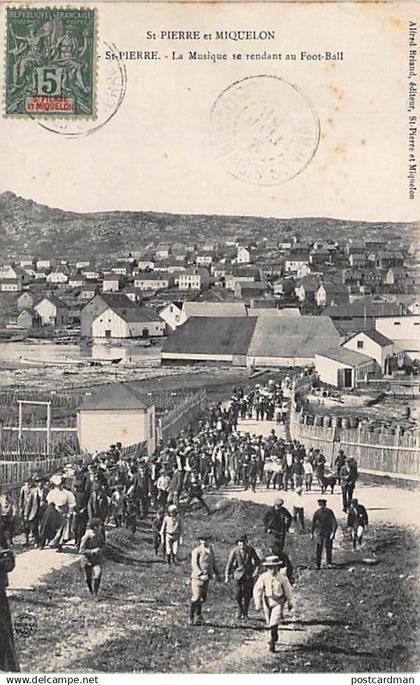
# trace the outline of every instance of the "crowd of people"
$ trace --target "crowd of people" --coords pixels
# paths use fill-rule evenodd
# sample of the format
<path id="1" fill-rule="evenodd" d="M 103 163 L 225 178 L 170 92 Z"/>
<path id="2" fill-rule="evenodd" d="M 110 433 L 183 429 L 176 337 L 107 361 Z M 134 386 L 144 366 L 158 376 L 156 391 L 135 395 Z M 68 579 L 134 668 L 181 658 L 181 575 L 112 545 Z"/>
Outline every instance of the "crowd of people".
<path id="1" fill-rule="evenodd" d="M 261 560 L 245 534 L 237 542 L 229 557 L 225 572 L 226 583 L 232 576 L 237 585 L 238 618 L 246 620 L 253 593 L 256 607 L 262 607 L 270 630 L 270 649 L 274 649 L 285 604 L 292 607 L 293 565 L 284 550 L 286 537 L 294 521 L 300 533 L 305 533 L 304 496 L 317 484 L 323 494 L 332 481 L 340 481 L 344 511 L 348 512 L 348 527 L 352 531 L 353 545 L 360 544 L 368 521 L 366 510 L 353 496 L 357 475 L 357 462 L 340 451 L 329 473 L 326 457 L 317 449 L 307 449 L 296 441 L 278 437 L 274 428 L 266 437 L 241 431 L 241 422 L 251 419 L 286 423 L 288 399 L 284 387 L 271 382 L 246 392 L 242 387 L 235 387 L 229 402 L 214 404 L 203 419 L 157 447 L 154 456 L 139 455 L 126 457 L 120 442 L 85 465 L 71 464 L 49 478 L 37 473 L 23 484 L 16 503 L 7 492 L 0 492 L 0 548 L 4 551 L 11 550 L 15 533 L 22 529 L 25 546 L 61 550 L 71 541 L 79 554 L 87 588 L 93 598 L 97 597 L 101 580 L 107 527 L 111 523 L 116 527 L 126 526 L 134 536 L 140 519 L 148 519 L 152 509 L 153 548 L 156 555 L 163 555 L 168 564 L 177 563 L 179 546 L 183 541 L 185 513 L 196 504 L 210 514 L 211 510 L 205 496 L 207 491 L 229 486 L 254 491 L 258 488 L 292 491 L 293 508 L 290 512 L 279 497 L 264 518 L 263 527 L 269 537 L 268 556 Z M 192 553 L 190 624 L 202 622 L 202 606 L 207 597 L 208 584 L 213 576 L 221 578 L 214 551 L 205 532 Z M 337 525 L 334 514 L 321 497 L 309 531 L 316 541 L 315 566 L 320 569 L 322 551 L 325 546 L 327 565 L 332 565 L 332 547 Z M 0 594 L 5 591 L 6 570 L 2 576 L 0 558 Z"/>

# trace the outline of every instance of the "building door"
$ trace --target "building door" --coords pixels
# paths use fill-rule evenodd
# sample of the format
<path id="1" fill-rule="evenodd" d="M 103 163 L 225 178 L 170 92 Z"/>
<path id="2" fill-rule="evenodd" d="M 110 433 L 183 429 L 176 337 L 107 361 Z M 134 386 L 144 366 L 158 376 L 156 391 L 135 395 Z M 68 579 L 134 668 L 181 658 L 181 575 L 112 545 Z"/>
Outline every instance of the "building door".
<path id="1" fill-rule="evenodd" d="M 142 336 L 145 338 L 148 338 L 149 336 L 149 330 L 148 328 L 144 328 L 142 332 Z"/>
<path id="2" fill-rule="evenodd" d="M 344 369 L 344 387 L 347 388 L 351 388 L 352 386 L 352 369 Z"/>
<path id="3" fill-rule="evenodd" d="M 111 330 L 109 329 L 105 329 L 105 336 L 106 338 L 110 338 L 111 336 Z"/>

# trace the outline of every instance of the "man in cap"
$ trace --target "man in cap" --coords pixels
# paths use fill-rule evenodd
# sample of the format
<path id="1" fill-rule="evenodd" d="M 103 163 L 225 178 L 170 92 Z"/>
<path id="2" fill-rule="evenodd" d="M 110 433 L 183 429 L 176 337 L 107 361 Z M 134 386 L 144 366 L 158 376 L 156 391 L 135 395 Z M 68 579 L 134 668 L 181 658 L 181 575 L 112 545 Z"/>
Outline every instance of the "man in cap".
<path id="1" fill-rule="evenodd" d="M 292 598 L 292 589 L 286 574 L 284 572 L 284 565 L 276 555 L 270 555 L 265 558 L 262 565 L 266 570 L 258 579 L 255 584 L 253 593 L 254 597 L 255 607 L 258 611 L 262 606 L 267 625 L 270 629 L 270 634 L 269 647 L 271 652 L 275 652 L 275 645 L 278 640 L 278 627 L 283 620 L 284 607 L 286 603 L 290 611 L 293 607 Z"/>
<path id="2" fill-rule="evenodd" d="M 284 547 L 286 534 L 289 530 L 293 519 L 291 513 L 283 506 L 285 501 L 281 498 L 277 498 L 274 503 L 274 506 L 267 511 L 263 520 L 265 531 L 273 537 L 271 545 L 276 554 L 283 551 Z"/>
<path id="3" fill-rule="evenodd" d="M 168 564 L 176 563 L 179 544 L 182 544 L 183 524 L 176 505 L 171 503 L 168 508 L 168 514 L 164 517 L 160 533 L 163 547 L 164 547 Z"/>
<path id="4" fill-rule="evenodd" d="M 199 545 L 193 549 L 191 556 L 191 588 L 192 592 L 190 610 L 190 625 L 194 625 L 196 615 L 197 617 L 197 624 L 203 625 L 202 606 L 207 598 L 208 589 L 210 580 L 215 576 L 218 582 L 222 581 L 218 568 L 214 552 L 210 544 L 210 536 L 206 532 L 199 535 Z"/>
<path id="5" fill-rule="evenodd" d="M 361 547 L 365 528 L 369 525 L 368 516 L 365 506 L 359 503 L 357 498 L 352 498 L 348 512 L 347 523 L 347 528 L 351 530 L 353 548 L 355 550 L 358 542 Z"/>
<path id="6" fill-rule="evenodd" d="M 333 542 L 337 528 L 337 522 L 333 511 L 327 507 L 327 499 L 318 499 L 319 508 L 315 512 L 312 519 L 311 538 L 316 540 L 316 568 L 319 570 L 321 566 L 322 551 L 324 546 L 326 551 L 327 567 L 332 567 L 332 552 Z"/>
<path id="7" fill-rule="evenodd" d="M 95 598 L 97 597 L 102 575 L 102 552 L 105 544 L 102 532 L 102 521 L 98 518 L 93 518 L 89 520 L 88 528 L 81 541 L 79 551 L 81 555 L 81 565 L 84 571 L 86 584 L 91 595 Z"/>
<path id="8" fill-rule="evenodd" d="M 248 544 L 248 537 L 245 533 L 236 541 L 236 545 L 231 551 L 229 555 L 225 571 L 225 581 L 227 585 L 232 575 L 236 583 L 236 600 L 239 606 L 237 617 L 240 619 L 247 619 L 248 615 L 249 605 L 252 597 L 255 574 L 261 565 L 261 561 L 254 548 Z"/>

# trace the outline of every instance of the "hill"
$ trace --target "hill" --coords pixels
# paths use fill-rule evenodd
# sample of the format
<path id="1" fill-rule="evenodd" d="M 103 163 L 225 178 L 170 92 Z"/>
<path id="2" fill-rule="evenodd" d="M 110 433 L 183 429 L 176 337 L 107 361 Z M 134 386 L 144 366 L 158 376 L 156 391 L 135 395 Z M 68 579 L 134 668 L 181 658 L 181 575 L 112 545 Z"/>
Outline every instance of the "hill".
<path id="1" fill-rule="evenodd" d="M 201 215 L 183 215 L 145 211 L 115 211 L 92 213 L 78 213 L 45 206 L 8 191 L 0 194 L 0 252 L 8 256 L 27 253 L 37 256 L 72 255 L 101 256 L 124 254 L 129 250 L 140 250 L 146 246 L 160 243 L 220 241 L 229 236 L 239 236 L 251 239 L 260 238 L 279 239 L 287 235 L 298 233 L 301 238 L 321 239 L 351 237 L 375 236 L 380 235 L 381 239 L 399 236 L 407 241 L 416 224 L 384 222 L 377 223 L 340 220 L 329 218 L 302 218 L 286 219 L 243 216 Z"/>

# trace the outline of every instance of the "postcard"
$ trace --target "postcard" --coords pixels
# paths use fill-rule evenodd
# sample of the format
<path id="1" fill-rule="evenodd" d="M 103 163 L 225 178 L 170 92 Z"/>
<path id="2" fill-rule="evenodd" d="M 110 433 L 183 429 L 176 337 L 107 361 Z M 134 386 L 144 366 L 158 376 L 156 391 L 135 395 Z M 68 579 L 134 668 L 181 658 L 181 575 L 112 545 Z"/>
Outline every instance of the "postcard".
<path id="1" fill-rule="evenodd" d="M 152 2 L 7 2 L 1 4 L 0 293 L 0 672 L 44 674 L 168 674 L 318 674 L 333 673 L 358 685 L 370 673 L 380 682 L 412 683 L 418 668 L 418 576 L 420 451 L 418 439 L 420 371 L 419 250 L 419 4 L 415 2 L 154 3 Z"/>

